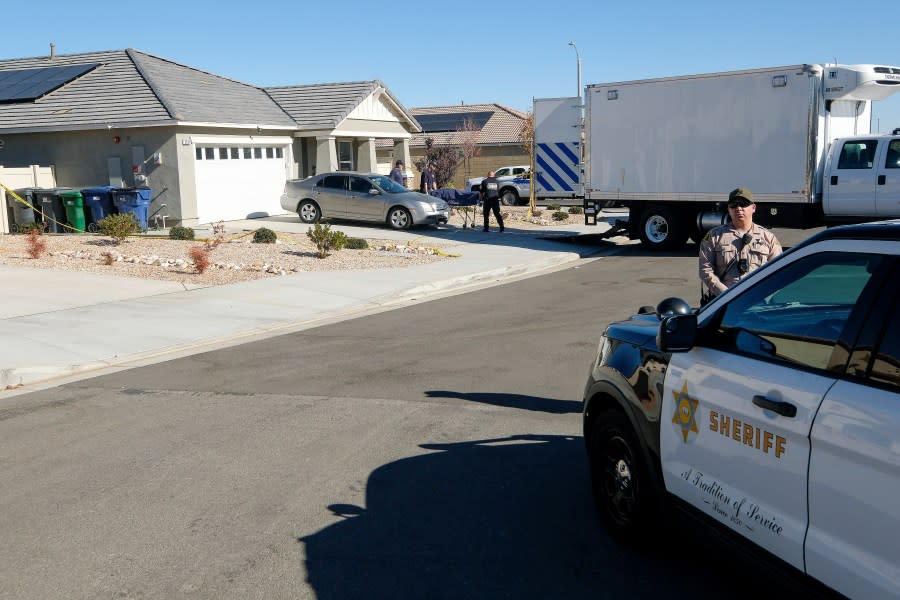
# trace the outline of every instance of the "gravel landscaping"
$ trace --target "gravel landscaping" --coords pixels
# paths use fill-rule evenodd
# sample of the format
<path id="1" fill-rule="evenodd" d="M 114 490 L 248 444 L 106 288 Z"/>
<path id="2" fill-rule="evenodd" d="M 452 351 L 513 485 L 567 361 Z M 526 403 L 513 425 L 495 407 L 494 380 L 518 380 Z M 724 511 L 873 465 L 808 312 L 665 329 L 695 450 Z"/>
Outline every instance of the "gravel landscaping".
<path id="1" fill-rule="evenodd" d="M 347 249 L 332 252 L 327 258 L 319 258 L 314 244 L 303 234 L 279 233 L 275 244 L 252 243 L 253 231 L 225 235 L 223 241 L 208 251 L 210 265 L 203 273 L 199 273 L 191 257 L 191 248 L 204 246 L 205 240 L 181 241 L 152 233 L 128 238 L 116 246 L 109 237 L 87 234 L 43 235 L 39 238 L 46 242 L 46 249 L 37 259 L 29 256 L 26 235 L 0 235 L 0 264 L 21 267 L 103 273 L 128 277 L 185 282 L 195 285 L 219 285 L 276 276 L 285 276 L 306 272 L 334 270 L 400 268 L 453 259 L 453 254 L 445 248 L 434 246 L 434 240 L 411 241 L 407 245 L 377 238 L 379 228 L 372 228 L 373 238 L 366 238 L 370 248 L 363 250 Z M 527 219 L 525 207 L 504 207 L 503 212 L 510 227 L 533 229 L 549 225 L 544 215 Z M 448 225 L 455 227 L 463 226 L 463 218 L 455 212 Z M 480 208 L 476 217 L 476 227 L 481 228 Z"/>

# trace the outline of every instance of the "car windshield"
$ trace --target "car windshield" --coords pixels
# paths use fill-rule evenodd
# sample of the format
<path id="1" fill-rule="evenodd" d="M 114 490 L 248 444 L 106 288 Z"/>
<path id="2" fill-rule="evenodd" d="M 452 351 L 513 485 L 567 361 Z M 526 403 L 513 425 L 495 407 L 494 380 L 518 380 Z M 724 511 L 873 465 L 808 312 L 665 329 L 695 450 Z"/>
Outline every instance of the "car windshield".
<path id="1" fill-rule="evenodd" d="M 374 183 L 385 192 L 390 193 L 400 193 L 407 192 L 410 190 L 395 182 L 388 177 L 383 175 L 372 175 L 367 178 Z"/>

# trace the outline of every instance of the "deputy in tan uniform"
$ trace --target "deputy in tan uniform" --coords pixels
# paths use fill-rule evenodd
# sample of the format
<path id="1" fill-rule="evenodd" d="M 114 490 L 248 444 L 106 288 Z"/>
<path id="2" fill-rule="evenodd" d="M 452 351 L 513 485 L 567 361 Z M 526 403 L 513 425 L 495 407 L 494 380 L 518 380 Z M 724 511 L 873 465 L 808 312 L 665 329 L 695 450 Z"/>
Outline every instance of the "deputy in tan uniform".
<path id="1" fill-rule="evenodd" d="M 772 232 L 752 222 L 756 206 L 751 192 L 745 188 L 737 188 L 730 193 L 727 206 L 731 222 L 716 228 L 707 233 L 700 245 L 699 260 L 699 275 L 704 288 L 700 303 L 704 304 L 738 282 L 749 273 L 782 253 L 782 247 Z"/>

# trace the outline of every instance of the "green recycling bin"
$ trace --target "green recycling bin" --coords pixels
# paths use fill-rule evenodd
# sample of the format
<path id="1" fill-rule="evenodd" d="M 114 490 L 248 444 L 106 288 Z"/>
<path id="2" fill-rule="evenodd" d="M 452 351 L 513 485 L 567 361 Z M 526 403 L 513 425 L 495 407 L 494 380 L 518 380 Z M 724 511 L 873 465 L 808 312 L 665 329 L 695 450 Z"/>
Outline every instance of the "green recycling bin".
<path id="1" fill-rule="evenodd" d="M 58 193 L 65 207 L 66 217 L 69 226 L 78 232 L 85 232 L 85 223 L 84 202 L 82 192 L 75 190 L 65 190 Z"/>

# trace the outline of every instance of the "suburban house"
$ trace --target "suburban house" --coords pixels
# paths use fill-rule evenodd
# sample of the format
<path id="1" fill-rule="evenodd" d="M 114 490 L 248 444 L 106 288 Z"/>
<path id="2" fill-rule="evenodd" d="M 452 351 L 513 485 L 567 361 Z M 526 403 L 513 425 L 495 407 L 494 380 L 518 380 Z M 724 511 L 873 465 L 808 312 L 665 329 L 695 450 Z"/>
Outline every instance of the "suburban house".
<path id="1" fill-rule="evenodd" d="M 528 165 L 531 159 L 522 144 L 521 133 L 528 115 L 514 109 L 496 103 L 413 108 L 409 110 L 421 127 L 421 131 L 414 134 L 409 142 L 413 162 L 425 155 L 425 139 L 432 138 L 435 145 L 446 145 L 459 146 L 466 136 L 471 135 L 465 131 L 467 120 L 477 132 L 474 138 L 479 155 L 470 160 L 468 165 L 461 161 L 452 182 L 453 186 L 461 189 L 468 177 L 487 175 L 486 171 L 507 165 Z M 414 169 L 417 183 L 420 171 Z"/>
<path id="2" fill-rule="evenodd" d="M 170 222 L 187 225 L 283 213 L 279 201 L 286 180 L 339 169 L 386 170 L 389 160 L 378 166 L 374 148 L 378 139 L 390 140 L 390 152 L 409 163 L 410 137 L 420 131 L 418 123 L 380 81 L 264 88 L 242 83 L 133 49 L 75 54 L 0 60 L 0 167 L 53 166 L 57 185 L 75 188 L 103 185 L 151 187 L 152 195 L 151 214 L 162 209 Z"/>

